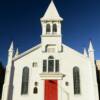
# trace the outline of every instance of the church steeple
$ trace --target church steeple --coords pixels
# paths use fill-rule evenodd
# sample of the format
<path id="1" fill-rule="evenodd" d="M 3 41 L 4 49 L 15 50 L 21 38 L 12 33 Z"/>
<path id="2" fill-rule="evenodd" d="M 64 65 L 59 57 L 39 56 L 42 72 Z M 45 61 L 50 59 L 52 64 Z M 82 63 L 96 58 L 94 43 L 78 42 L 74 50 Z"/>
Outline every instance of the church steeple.
<path id="1" fill-rule="evenodd" d="M 46 13 L 44 15 L 40 20 L 41 20 L 42 28 L 42 34 L 41 39 L 42 47 L 42 51 L 46 51 L 47 44 L 48 45 L 53 45 L 54 46 L 55 45 L 56 46 L 58 50 L 55 51 L 61 51 L 61 45 L 62 41 L 61 37 L 62 39 L 61 34 L 61 21 L 63 21 L 63 20 L 60 16 L 57 10 L 53 1 L 52 0 L 47 10 L 46 9 Z"/>

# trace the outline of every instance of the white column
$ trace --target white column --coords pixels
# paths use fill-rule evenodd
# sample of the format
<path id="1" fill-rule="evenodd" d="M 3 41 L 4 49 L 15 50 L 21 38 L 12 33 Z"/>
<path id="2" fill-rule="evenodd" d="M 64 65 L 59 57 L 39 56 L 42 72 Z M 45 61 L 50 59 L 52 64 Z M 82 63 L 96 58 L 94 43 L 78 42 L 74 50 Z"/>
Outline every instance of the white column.
<path id="1" fill-rule="evenodd" d="M 61 35 L 61 24 L 60 20 L 57 24 L 57 34 L 60 35 Z"/>
<path id="2" fill-rule="evenodd" d="M 46 22 L 41 22 L 42 26 L 42 35 L 45 35 L 46 33 Z"/>
<path id="3" fill-rule="evenodd" d="M 51 30 L 50 34 L 52 35 L 53 33 L 53 22 L 50 22 Z"/>

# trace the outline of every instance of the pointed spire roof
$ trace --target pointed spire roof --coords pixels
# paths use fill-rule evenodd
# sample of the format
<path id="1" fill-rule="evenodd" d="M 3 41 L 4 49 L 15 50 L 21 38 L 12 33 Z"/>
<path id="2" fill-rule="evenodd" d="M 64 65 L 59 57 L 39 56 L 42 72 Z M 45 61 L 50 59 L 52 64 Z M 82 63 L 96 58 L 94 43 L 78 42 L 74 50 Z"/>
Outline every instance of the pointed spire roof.
<path id="1" fill-rule="evenodd" d="M 84 53 L 83 51 L 84 56 L 88 57 L 88 55 L 85 47 L 84 49 Z"/>
<path id="2" fill-rule="evenodd" d="M 13 51 L 14 49 L 13 41 L 12 41 L 10 46 L 9 51 Z"/>
<path id="3" fill-rule="evenodd" d="M 46 12 L 42 18 L 41 17 L 41 21 L 46 20 L 58 20 L 62 21 L 63 20 L 60 16 L 53 1 L 54 0 L 52 0 L 47 10 L 46 11 Z"/>
<path id="4" fill-rule="evenodd" d="M 90 42 L 88 51 L 94 51 L 94 50 L 91 40 Z"/>
<path id="5" fill-rule="evenodd" d="M 20 54 L 19 53 L 18 47 L 15 54 L 15 58 L 16 57 Z"/>

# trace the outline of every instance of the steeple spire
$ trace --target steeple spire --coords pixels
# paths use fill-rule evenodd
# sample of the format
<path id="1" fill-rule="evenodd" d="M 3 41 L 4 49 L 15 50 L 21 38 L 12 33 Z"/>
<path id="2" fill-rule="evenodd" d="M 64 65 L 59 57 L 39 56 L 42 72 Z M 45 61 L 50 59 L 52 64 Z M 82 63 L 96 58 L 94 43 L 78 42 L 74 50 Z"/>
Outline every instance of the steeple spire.
<path id="1" fill-rule="evenodd" d="M 41 21 L 46 20 L 58 20 L 62 21 L 63 20 L 60 16 L 53 1 L 54 0 L 51 0 L 51 2 L 47 10 L 46 11 L 46 12 L 42 18 L 41 17 Z"/>
<path id="2" fill-rule="evenodd" d="M 84 49 L 84 53 L 83 51 L 84 56 L 88 57 L 88 55 L 85 47 Z"/>
<path id="3" fill-rule="evenodd" d="M 19 53 L 18 47 L 15 54 L 15 57 L 17 57 Z"/>
<path id="4" fill-rule="evenodd" d="M 14 53 L 14 45 L 12 40 L 10 47 L 8 51 L 8 62 L 10 60 L 11 61 L 13 57 Z"/>
<path id="5" fill-rule="evenodd" d="M 89 46 L 88 52 L 89 50 L 90 52 L 93 51 L 94 51 L 94 50 L 91 40 Z"/>
<path id="6" fill-rule="evenodd" d="M 9 50 L 9 51 L 13 51 L 14 47 L 13 42 L 12 40 Z"/>

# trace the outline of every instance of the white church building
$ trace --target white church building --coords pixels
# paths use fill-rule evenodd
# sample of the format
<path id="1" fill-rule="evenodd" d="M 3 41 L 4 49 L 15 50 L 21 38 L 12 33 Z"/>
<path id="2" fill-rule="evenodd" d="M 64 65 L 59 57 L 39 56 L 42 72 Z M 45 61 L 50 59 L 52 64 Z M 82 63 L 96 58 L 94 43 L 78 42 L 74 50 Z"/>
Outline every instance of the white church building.
<path id="1" fill-rule="evenodd" d="M 96 70 L 94 54 L 94 50 L 92 44 L 92 42 L 90 42 L 88 50 L 88 53 L 85 49 L 83 54 L 73 49 L 62 43 L 62 41 L 61 22 L 64 20 L 60 16 L 52 0 L 46 12 L 42 18 L 40 19 L 42 27 L 41 42 L 41 43 L 34 47 L 28 50 L 23 53 L 19 54 L 17 49 L 15 55 L 14 52 L 13 41 L 8 51 L 8 62 L 6 68 L 6 72 L 5 79 L 3 87 L 2 100 L 97 100 L 99 99 L 98 94 L 98 89 L 96 75 Z"/>

